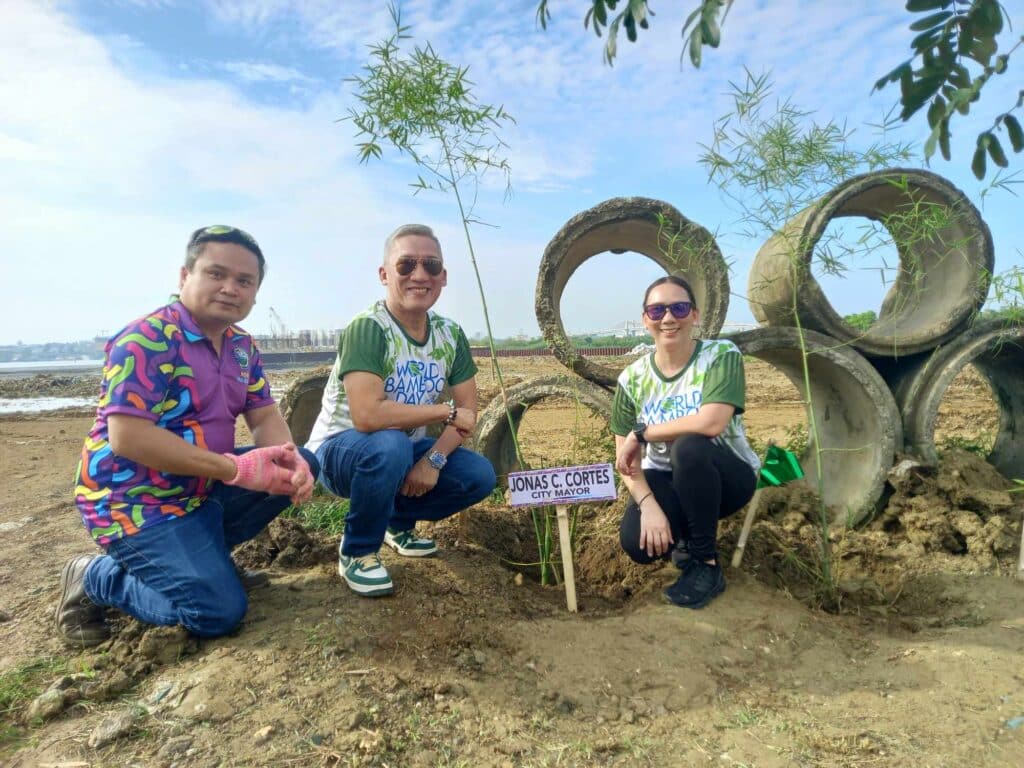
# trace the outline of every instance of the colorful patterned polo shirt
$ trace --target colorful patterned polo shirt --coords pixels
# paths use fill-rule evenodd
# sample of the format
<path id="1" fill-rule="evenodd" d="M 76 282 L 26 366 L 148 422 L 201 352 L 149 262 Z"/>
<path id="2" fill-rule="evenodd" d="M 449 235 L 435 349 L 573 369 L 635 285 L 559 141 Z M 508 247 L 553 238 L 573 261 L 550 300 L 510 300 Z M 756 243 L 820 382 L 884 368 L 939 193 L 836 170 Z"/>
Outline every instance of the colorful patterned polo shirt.
<path id="1" fill-rule="evenodd" d="M 428 312 L 428 336 L 423 343 L 411 338 L 388 310 L 382 299 L 354 318 L 340 336 L 338 354 L 324 391 L 321 411 L 305 447 L 313 452 L 330 437 L 353 427 L 343 380 L 345 374 L 354 371 L 366 371 L 378 376 L 384 381 L 384 395 L 388 400 L 415 405 L 434 404 L 445 386 L 454 386 L 472 378 L 477 372 L 465 334 L 455 322 L 432 312 Z M 426 434 L 425 426 L 407 430 L 410 439 L 417 440 Z"/>
<path id="2" fill-rule="evenodd" d="M 712 441 L 729 448 L 756 472 L 760 469 L 760 460 L 751 448 L 746 438 L 741 415 L 744 410 L 745 378 L 742 353 L 733 342 L 726 340 L 698 340 L 691 359 L 683 369 L 671 377 L 666 377 L 655 364 L 653 352 L 643 356 L 626 368 L 619 376 L 613 402 L 610 428 L 614 435 L 626 436 L 636 423 L 659 424 L 697 413 L 704 403 L 726 403 L 734 406 L 735 412 L 723 432 Z M 641 468 L 671 472 L 670 443 L 652 442 L 647 444 Z"/>
<path id="3" fill-rule="evenodd" d="M 146 419 L 196 445 L 221 454 L 235 449 L 235 423 L 238 414 L 275 403 L 262 370 L 261 357 L 250 334 L 233 325 L 225 332 L 219 357 L 182 303 L 176 301 L 128 325 L 108 341 L 96 419 L 84 443 L 76 481 L 76 504 L 94 541 L 103 546 L 153 524 L 186 514 L 203 503 L 215 479 L 163 473 L 114 454 L 108 441 L 108 416 L 118 413 Z"/>

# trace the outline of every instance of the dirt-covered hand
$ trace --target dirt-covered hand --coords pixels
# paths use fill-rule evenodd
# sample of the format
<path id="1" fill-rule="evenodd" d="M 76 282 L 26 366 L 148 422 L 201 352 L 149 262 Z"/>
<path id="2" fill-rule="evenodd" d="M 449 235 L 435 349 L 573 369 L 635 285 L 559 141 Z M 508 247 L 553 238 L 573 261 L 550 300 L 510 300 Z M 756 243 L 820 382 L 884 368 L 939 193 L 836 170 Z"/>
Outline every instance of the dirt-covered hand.
<path id="1" fill-rule="evenodd" d="M 289 495 L 293 504 L 297 506 L 307 501 L 311 498 L 315 480 L 308 464 L 293 443 L 288 443 L 283 446 L 286 452 L 278 464 L 291 472 L 290 487 L 286 488 L 282 486 L 271 491 L 283 495 Z"/>

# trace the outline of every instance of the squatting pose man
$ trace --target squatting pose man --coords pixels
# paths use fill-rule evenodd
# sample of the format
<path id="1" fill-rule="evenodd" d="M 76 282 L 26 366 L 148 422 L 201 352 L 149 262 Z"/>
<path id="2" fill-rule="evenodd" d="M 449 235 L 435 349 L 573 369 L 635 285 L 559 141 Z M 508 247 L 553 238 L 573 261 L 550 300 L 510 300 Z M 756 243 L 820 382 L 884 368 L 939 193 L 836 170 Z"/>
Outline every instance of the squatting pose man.
<path id="1" fill-rule="evenodd" d="M 753 495 L 760 463 L 746 439 L 740 414 L 744 411 L 745 381 L 742 354 L 732 342 L 721 340 L 695 340 L 691 334 L 699 316 L 691 286 L 679 276 L 668 276 L 653 282 L 644 295 L 642 318 L 656 349 L 627 367 L 619 377 L 613 403 L 611 428 L 616 437 L 616 466 L 632 497 L 621 522 L 620 539 L 623 549 L 635 562 L 646 563 L 669 556 L 682 572 L 677 581 L 665 590 L 666 597 L 676 605 L 701 609 L 726 588 L 716 549 L 718 521 L 742 508 Z"/>
<path id="2" fill-rule="evenodd" d="M 378 554 L 383 542 L 404 556 L 427 556 L 437 552 L 435 541 L 415 535 L 417 520 L 440 520 L 485 498 L 495 488 L 495 472 L 486 458 L 459 446 L 476 425 L 476 370 L 464 332 L 456 323 L 431 311 L 448 279 L 439 242 L 430 227 L 412 224 L 400 227 L 387 238 L 379 278 L 386 290 L 386 297 L 355 317 L 340 336 L 338 354 L 324 392 L 321 411 L 307 444 L 322 465 L 321 483 L 334 494 L 351 499 L 339 550 L 339 572 L 351 589 L 365 597 L 391 594 L 393 583 Z M 445 427 L 437 441 L 425 436 L 427 424 L 441 424 Z M 447 384 L 453 400 L 439 403 L 439 396 Z"/>
<path id="3" fill-rule="evenodd" d="M 265 272 L 265 258 L 253 237 L 233 227 L 213 226 L 195 231 L 188 242 L 176 300 L 127 325 L 107 342 L 100 399 L 93 427 L 85 439 L 76 484 L 76 503 L 93 541 L 105 550 L 105 555 L 83 554 L 67 562 L 61 575 L 61 598 L 55 617 L 56 632 L 70 645 L 95 646 L 108 637 L 103 608 L 111 606 L 152 625 L 181 625 L 198 636 L 213 637 L 232 632 L 247 611 L 247 595 L 230 553 L 233 547 L 253 537 L 290 504 L 308 501 L 318 468 L 313 455 L 295 447 L 288 427 L 273 400 L 253 338 L 235 324 L 248 316 Z M 253 436 L 255 447 L 235 448 L 235 424 L 241 413 Z"/>

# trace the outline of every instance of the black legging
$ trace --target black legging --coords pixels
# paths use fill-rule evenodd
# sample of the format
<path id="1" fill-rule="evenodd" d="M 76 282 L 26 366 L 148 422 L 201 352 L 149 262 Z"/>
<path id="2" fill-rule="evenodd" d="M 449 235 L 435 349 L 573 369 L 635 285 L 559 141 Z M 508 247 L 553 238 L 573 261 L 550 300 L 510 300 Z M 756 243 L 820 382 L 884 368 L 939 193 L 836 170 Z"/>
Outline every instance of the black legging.
<path id="1" fill-rule="evenodd" d="M 702 435 L 689 434 L 676 439 L 670 449 L 672 471 L 644 470 L 644 474 L 654 496 L 669 520 L 673 541 L 687 540 L 691 557 L 707 560 L 717 557 L 716 546 L 718 521 L 736 512 L 750 500 L 755 488 L 756 476 L 752 468 L 731 450 Z M 656 559 L 640 548 L 640 509 L 632 498 L 626 508 L 620 527 L 620 542 L 625 552 L 637 563 L 649 563 Z"/>

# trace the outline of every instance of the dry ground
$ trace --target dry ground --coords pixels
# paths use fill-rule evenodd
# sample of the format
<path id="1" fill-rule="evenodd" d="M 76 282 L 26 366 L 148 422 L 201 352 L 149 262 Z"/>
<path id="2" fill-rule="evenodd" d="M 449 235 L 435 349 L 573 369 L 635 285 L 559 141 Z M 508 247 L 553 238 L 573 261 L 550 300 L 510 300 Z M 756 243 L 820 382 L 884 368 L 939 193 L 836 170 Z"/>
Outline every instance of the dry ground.
<path id="1" fill-rule="evenodd" d="M 50 634 L 60 564 L 89 545 L 71 501 L 69 485 L 89 415 L 67 414 L 0 418 L 0 529 L 6 534 L 0 590 L 0 762 L 7 765 L 274 766 L 646 766 L 1019 766 L 1024 759 L 1024 655 L 1024 587 L 1011 579 L 1022 507 L 1005 482 L 968 454 L 950 451 L 943 474 L 917 473 L 870 526 L 835 542 L 843 603 L 838 613 L 819 610 L 814 579 L 813 499 L 782 493 L 754 532 L 744 568 L 727 572 L 730 588 L 708 608 L 693 613 L 660 602 L 659 587 L 672 579 L 672 568 L 639 568 L 623 561 L 615 541 L 616 505 L 579 510 L 580 615 L 567 615 L 559 587 L 543 587 L 508 562 L 529 551 L 528 513 L 486 503 L 433 530 L 444 545 L 439 557 L 417 561 L 384 554 L 398 587 L 393 599 L 359 599 L 341 584 L 333 565 L 333 543 L 284 521 L 246 553 L 251 560 L 269 562 L 273 583 L 253 593 L 245 623 L 236 636 L 200 643 L 173 629 L 150 629 L 118 619 L 114 640 L 90 653 L 69 653 Z M 568 403 L 541 403 L 528 411 L 520 434 L 532 460 L 554 463 L 601 458 L 609 443 L 602 424 Z M 803 411 L 796 390 L 765 365 L 748 366 L 749 432 L 762 443 L 772 436 L 784 443 L 799 431 Z M 969 411 L 942 414 L 938 433 L 966 444 L 992 438 L 995 413 L 984 384 L 966 372 L 954 386 Z M 507 360 L 510 377 L 529 378 L 557 370 L 552 360 Z M 52 684 L 56 714 L 31 718 L 25 697 Z M 104 745 L 98 727 L 119 723 L 124 735 Z M 723 525 L 723 552 L 730 553 L 737 525 Z"/>

